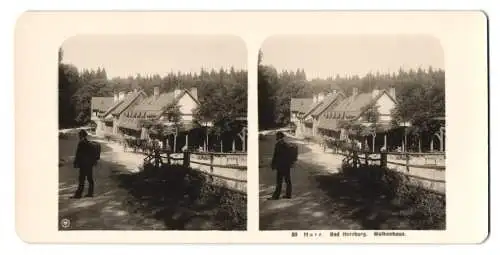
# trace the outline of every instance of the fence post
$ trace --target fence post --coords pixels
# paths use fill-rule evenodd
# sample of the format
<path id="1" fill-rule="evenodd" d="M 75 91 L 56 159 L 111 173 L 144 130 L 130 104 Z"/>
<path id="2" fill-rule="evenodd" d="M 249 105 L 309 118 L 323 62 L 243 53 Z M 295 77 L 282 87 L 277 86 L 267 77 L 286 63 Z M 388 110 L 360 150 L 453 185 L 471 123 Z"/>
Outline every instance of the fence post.
<path id="1" fill-rule="evenodd" d="M 369 154 L 365 152 L 365 165 L 368 166 L 369 164 L 369 158 L 368 160 Z"/>
<path id="2" fill-rule="evenodd" d="M 386 168 L 387 166 L 387 152 L 381 152 L 380 161 L 380 167 L 382 168 Z"/>
<path id="3" fill-rule="evenodd" d="M 166 152 L 167 158 L 167 164 L 170 165 L 171 165 L 171 161 L 170 152 L 168 151 Z"/>
<path id="4" fill-rule="evenodd" d="M 183 166 L 186 167 L 190 167 L 190 154 L 189 150 L 186 150 L 182 153 L 184 154 L 183 161 Z"/>

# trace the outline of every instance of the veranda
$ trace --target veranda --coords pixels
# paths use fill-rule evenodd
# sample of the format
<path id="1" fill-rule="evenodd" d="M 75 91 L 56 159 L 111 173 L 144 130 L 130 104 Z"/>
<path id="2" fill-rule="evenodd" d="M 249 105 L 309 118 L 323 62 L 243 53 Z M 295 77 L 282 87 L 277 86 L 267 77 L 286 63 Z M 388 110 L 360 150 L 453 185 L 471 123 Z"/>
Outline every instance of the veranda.
<path id="1" fill-rule="evenodd" d="M 378 132 L 362 133 L 364 132 L 349 132 L 345 130 L 338 131 L 321 129 L 319 131 L 320 138 L 319 139 L 322 146 L 327 147 L 338 148 L 347 141 L 356 141 L 359 147 L 366 151 L 377 153 L 384 149 L 388 152 L 433 152 L 437 151 L 441 152 L 445 152 L 445 128 L 443 123 L 438 131 L 433 133 L 410 133 L 409 130 L 411 125 L 407 123 L 403 123 L 401 126 L 394 128 L 385 128 Z M 434 119 L 444 121 L 444 118 L 436 118 Z"/>

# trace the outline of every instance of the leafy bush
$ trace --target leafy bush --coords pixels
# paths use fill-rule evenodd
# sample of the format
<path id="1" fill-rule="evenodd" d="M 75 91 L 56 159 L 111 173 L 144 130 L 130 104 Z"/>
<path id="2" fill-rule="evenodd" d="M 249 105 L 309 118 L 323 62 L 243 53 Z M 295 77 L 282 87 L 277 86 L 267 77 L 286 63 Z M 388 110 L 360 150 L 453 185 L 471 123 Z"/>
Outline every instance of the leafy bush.
<path id="1" fill-rule="evenodd" d="M 388 170 L 384 174 L 383 182 L 386 187 L 395 204 L 402 205 L 409 204 L 413 206 L 411 213 L 416 216 L 414 220 L 417 225 L 423 228 L 431 228 L 444 229 L 446 220 L 446 201 L 445 196 L 425 189 L 419 182 L 413 181 L 407 176 L 399 172 Z"/>
<path id="2" fill-rule="evenodd" d="M 412 226 L 416 229 L 445 229 L 446 217 L 446 205 L 445 196 L 428 190 L 424 189 L 420 183 L 410 180 L 410 178 L 402 173 L 388 169 L 385 169 L 378 166 L 365 166 L 357 168 L 350 167 L 346 162 L 342 168 L 342 174 L 346 176 L 353 177 L 359 181 L 364 190 L 374 194 L 383 195 L 395 205 L 404 208 L 409 208 L 407 214 L 411 215 Z"/>
<path id="3" fill-rule="evenodd" d="M 215 216 L 217 226 L 223 230 L 231 230 L 231 227 L 237 226 L 237 229 L 246 229 L 246 196 L 240 193 L 232 191 L 228 189 L 222 188 L 224 184 L 215 182 L 214 182 L 215 185 L 211 185 L 205 182 L 202 187 L 202 200 L 207 202 L 209 201 L 219 205 L 219 209 Z"/>
<path id="4" fill-rule="evenodd" d="M 186 229 L 195 230 L 246 230 L 246 196 L 242 194 L 212 184 L 209 177 L 195 170 L 178 165 L 172 165 L 163 167 L 159 169 L 149 164 L 144 166 L 144 170 L 127 179 L 130 181 L 125 182 L 129 190 L 139 199 L 141 203 L 147 205 L 143 208 L 145 212 L 155 211 L 160 212 L 155 216 L 165 220 L 167 227 L 182 230 Z M 202 218 L 203 224 L 209 224 L 206 226 L 192 226 L 195 217 Z M 183 215 L 179 219 L 175 215 Z"/>

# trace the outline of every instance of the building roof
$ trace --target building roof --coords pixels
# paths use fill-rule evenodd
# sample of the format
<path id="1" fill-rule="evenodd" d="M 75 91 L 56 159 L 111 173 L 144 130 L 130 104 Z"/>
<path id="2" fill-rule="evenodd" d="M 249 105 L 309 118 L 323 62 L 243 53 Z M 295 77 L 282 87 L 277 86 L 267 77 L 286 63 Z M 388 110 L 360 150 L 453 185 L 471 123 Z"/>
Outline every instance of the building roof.
<path id="1" fill-rule="evenodd" d="M 313 110 L 311 114 L 313 116 L 318 116 L 321 114 L 329 107 L 335 102 L 338 101 L 339 98 L 341 100 L 346 97 L 341 93 L 334 93 L 330 95 L 328 95 L 323 101 L 322 99 L 322 103 L 318 105 L 318 107 Z"/>
<path id="2" fill-rule="evenodd" d="M 290 107 L 290 111 L 293 112 L 305 113 L 313 103 L 313 99 L 311 98 L 291 98 Z"/>
<path id="3" fill-rule="evenodd" d="M 109 115 L 119 115 L 129 108 L 132 104 L 134 102 L 139 99 L 141 95 L 145 96 L 145 93 L 142 91 L 135 91 L 128 94 L 126 94 L 124 99 L 114 103 L 113 106 L 108 109 L 103 115 L 103 117 L 105 117 Z"/>
<path id="4" fill-rule="evenodd" d="M 384 94 L 389 94 L 385 91 L 381 91 L 374 99 L 371 93 L 360 93 L 354 97 L 350 96 L 345 98 L 338 103 L 334 108 L 329 110 L 319 118 L 319 122 L 318 127 L 323 129 L 332 130 L 338 130 L 338 121 L 342 119 L 356 119 L 362 114 L 366 107 L 375 102 Z M 394 100 L 391 96 L 390 98 Z"/>
<path id="5" fill-rule="evenodd" d="M 350 117 L 354 117 L 360 114 L 361 114 L 362 108 L 368 105 L 373 101 L 372 94 L 373 93 L 361 93 L 353 97 L 348 97 L 341 101 L 334 107 L 333 111 L 336 112 L 340 112 L 345 113 Z"/>
<path id="6" fill-rule="evenodd" d="M 193 100 L 199 104 L 196 93 L 192 93 L 187 90 L 182 90 L 176 97 L 174 92 L 162 93 L 157 96 L 152 95 L 144 99 L 137 105 L 126 113 L 127 117 L 138 118 L 158 118 L 164 112 L 164 108 L 170 105 L 175 103 L 187 93 Z"/>
<path id="7" fill-rule="evenodd" d="M 157 96 L 157 97 L 153 95 L 146 98 L 140 103 L 132 109 L 126 113 L 128 117 L 138 118 L 142 118 L 157 117 L 163 112 L 164 107 L 174 103 L 175 99 L 173 91 L 168 93 L 163 93 Z"/>
<path id="8" fill-rule="evenodd" d="M 113 102 L 114 98 L 112 97 L 92 97 L 91 102 L 91 109 L 92 111 L 105 112 L 113 105 Z"/>
<path id="9" fill-rule="evenodd" d="M 174 92 L 162 93 L 157 96 L 153 95 L 143 99 L 140 103 L 131 108 L 121 115 L 118 122 L 118 126 L 123 128 L 135 130 L 140 130 L 142 127 L 142 121 L 147 120 L 154 120 L 159 118 L 163 114 L 165 107 L 175 103 L 183 96 L 187 94 L 192 98 L 198 103 L 196 90 L 194 90 L 192 94 L 191 91 L 186 90 L 182 90 L 176 97 Z M 189 123 L 183 123 L 183 129 L 192 128 Z"/>
<path id="10" fill-rule="evenodd" d="M 314 103 L 313 103 L 305 113 L 303 116 L 303 118 L 306 118 L 307 116 L 312 114 L 316 108 L 317 108 L 322 104 L 323 104 L 324 101 L 319 101 Z"/>

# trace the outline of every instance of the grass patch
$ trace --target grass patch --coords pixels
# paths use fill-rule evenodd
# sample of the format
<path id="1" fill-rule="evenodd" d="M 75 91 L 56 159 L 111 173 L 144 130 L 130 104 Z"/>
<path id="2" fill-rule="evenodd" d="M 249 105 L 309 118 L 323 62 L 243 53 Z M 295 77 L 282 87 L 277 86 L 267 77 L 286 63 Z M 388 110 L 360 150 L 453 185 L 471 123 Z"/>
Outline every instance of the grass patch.
<path id="1" fill-rule="evenodd" d="M 146 165 L 143 172 L 119 176 L 121 186 L 129 191 L 134 199 L 127 201 L 128 205 L 144 214 L 150 214 L 150 216 L 163 221 L 167 229 L 178 230 L 246 230 L 246 217 L 247 213 L 246 204 L 246 196 L 230 190 L 210 184 L 209 178 L 197 171 L 178 165 L 167 166 L 157 169 L 150 165 Z"/>

